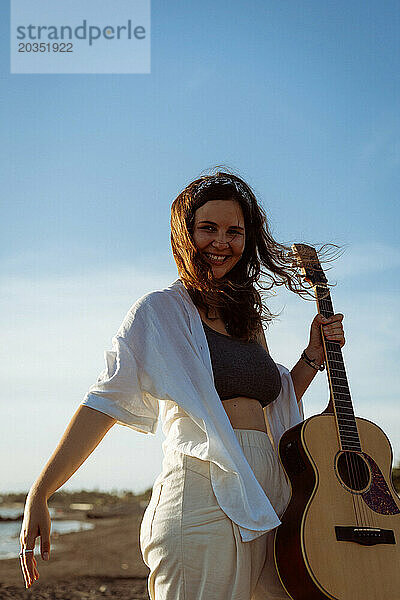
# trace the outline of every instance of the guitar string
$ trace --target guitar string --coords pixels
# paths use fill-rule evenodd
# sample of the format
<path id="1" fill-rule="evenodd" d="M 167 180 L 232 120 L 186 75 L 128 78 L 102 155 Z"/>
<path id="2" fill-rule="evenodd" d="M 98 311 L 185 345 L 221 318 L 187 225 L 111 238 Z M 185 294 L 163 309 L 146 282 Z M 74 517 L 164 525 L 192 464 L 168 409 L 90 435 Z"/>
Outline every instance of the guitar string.
<path id="1" fill-rule="evenodd" d="M 350 489 L 354 489 L 360 488 L 361 480 L 360 474 L 357 466 L 358 460 L 355 464 L 356 460 L 352 452 L 345 451 L 345 460 L 348 474 L 350 479 L 349 484 Z M 357 526 L 363 526 L 366 519 L 364 514 L 362 501 L 357 492 L 352 491 L 351 494 L 353 509 Z M 329 300 L 320 299 L 320 305 L 327 317 L 334 315 L 332 304 Z M 338 430 L 341 446 L 343 446 L 341 436 L 339 421 L 337 419 Z M 328 339 L 326 345 L 327 355 L 331 350 Z M 333 401 L 334 399 L 334 392 L 332 388 Z"/>
<path id="2" fill-rule="evenodd" d="M 355 425 L 360 446 L 361 453 L 356 455 L 354 452 L 345 452 L 345 456 L 347 471 L 350 476 L 350 484 L 352 481 L 357 484 L 353 488 L 360 490 L 363 479 L 360 469 L 360 463 L 362 467 L 365 476 L 365 464 L 362 458 L 361 444 L 358 432 L 357 422 L 353 411 L 352 410 Z M 318 310 L 327 317 L 334 315 L 333 307 L 330 295 L 330 291 L 326 284 L 327 281 L 325 277 L 318 282 L 314 282 L 314 290 L 317 302 Z M 357 523 L 368 524 L 368 511 L 373 522 L 375 520 L 371 510 L 369 512 L 360 492 L 355 491 L 351 493 L 354 513 Z M 337 411 L 339 405 L 335 404 L 336 412 L 336 419 L 341 447 L 343 445 Z M 317 258 L 317 267 L 312 265 L 313 272 L 319 271 L 323 272 Z M 326 339 L 325 346 L 327 362 L 328 363 L 328 342 Z M 326 289 L 327 293 L 325 297 L 320 297 L 320 292 Z M 332 397 L 332 402 L 335 403 L 335 398 L 333 389 L 331 389 Z M 339 356 L 341 356 L 341 349 L 339 345 Z M 370 471 L 368 465 L 367 469 Z"/>
<path id="3" fill-rule="evenodd" d="M 358 458 L 359 455 L 352 451 L 345 451 L 345 456 L 347 471 L 350 477 L 350 488 L 357 490 L 362 490 L 363 476 L 360 465 L 361 464 L 364 472 L 364 463 L 359 463 L 362 458 Z M 368 523 L 368 514 L 367 507 L 364 502 L 360 492 L 355 491 L 351 492 L 353 508 L 357 525 L 358 526 L 362 526 L 373 525 Z M 319 302 L 322 314 L 327 317 L 334 315 L 331 299 L 318 298 L 318 290 L 317 292 L 317 299 Z M 338 420 L 339 435 L 340 437 L 340 426 Z M 327 346 L 326 351 L 331 350 Z M 354 422 L 356 426 L 355 416 L 354 418 Z M 334 397 L 334 393 L 332 389 L 332 394 Z M 338 350 L 340 354 L 340 346 Z M 327 340 L 325 344 L 329 343 Z M 373 515 L 371 515 L 373 521 Z"/>
<path id="4" fill-rule="evenodd" d="M 362 480 L 358 465 L 357 452 L 351 451 L 346 453 L 347 456 L 349 456 L 352 478 L 354 485 L 355 490 L 352 495 L 359 507 L 360 511 L 360 526 L 367 526 L 367 516 L 365 512 L 365 507 L 359 492 L 357 490 L 361 489 Z"/>
<path id="5" fill-rule="evenodd" d="M 356 522 L 357 526 L 362 526 L 363 522 L 362 517 L 362 513 L 359 509 L 359 514 L 357 514 L 357 506 L 360 510 L 360 507 L 358 501 L 358 494 L 352 490 L 351 494 L 353 506 L 354 510 L 356 514 Z M 352 474 L 352 469 L 350 464 L 352 459 L 352 453 L 345 451 L 346 462 L 347 466 L 348 473 Z M 355 486 L 350 485 L 350 488 Z"/>

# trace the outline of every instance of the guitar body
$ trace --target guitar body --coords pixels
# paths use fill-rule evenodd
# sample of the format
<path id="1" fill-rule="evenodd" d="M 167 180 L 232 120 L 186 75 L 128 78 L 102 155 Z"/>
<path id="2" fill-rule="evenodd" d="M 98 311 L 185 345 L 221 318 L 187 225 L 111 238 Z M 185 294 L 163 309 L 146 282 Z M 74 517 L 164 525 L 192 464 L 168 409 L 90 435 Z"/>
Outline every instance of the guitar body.
<path id="1" fill-rule="evenodd" d="M 325 412 L 310 418 L 285 432 L 279 443 L 279 456 L 292 487 L 292 496 L 275 534 L 275 562 L 280 579 L 289 596 L 295 600 L 394 600 L 400 597 L 400 500 L 392 484 L 392 452 L 389 440 L 380 428 L 366 419 L 356 418 L 362 452 L 344 452 L 340 446 L 334 413 Z M 349 460 L 357 475 L 356 480 L 349 478 Z"/>

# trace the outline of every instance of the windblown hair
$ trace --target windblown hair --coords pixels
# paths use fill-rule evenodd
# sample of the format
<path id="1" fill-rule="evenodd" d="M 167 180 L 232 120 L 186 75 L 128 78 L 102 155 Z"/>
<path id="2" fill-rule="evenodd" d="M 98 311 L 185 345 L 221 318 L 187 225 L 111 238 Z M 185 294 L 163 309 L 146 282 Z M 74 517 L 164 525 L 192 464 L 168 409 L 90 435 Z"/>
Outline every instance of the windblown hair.
<path id="1" fill-rule="evenodd" d="M 209 308 L 217 309 L 230 335 L 247 341 L 257 339 L 261 322 L 269 322 L 280 314 L 273 314 L 263 303 L 260 293 L 255 287 L 255 283 L 264 292 L 281 285 L 307 299 L 316 299 L 311 285 L 305 284 L 298 267 L 293 262 L 290 246 L 279 243 L 272 237 L 264 210 L 259 204 L 254 193 L 249 185 L 236 175 L 221 170 L 213 174 L 203 176 L 186 186 L 173 202 L 171 208 L 171 247 L 180 278 L 196 306 L 205 309 L 207 317 Z M 240 205 L 243 212 L 245 227 L 245 247 L 241 258 L 230 271 L 220 278 L 214 278 L 211 266 L 194 244 L 193 235 L 196 210 L 211 200 L 231 200 L 236 200 Z M 322 264 L 321 255 L 328 246 L 337 247 L 333 244 L 325 244 L 316 252 Z M 263 274 L 267 279 L 265 288 L 259 281 Z M 217 178 L 222 178 L 224 183 L 213 182 Z M 225 178 L 229 178 L 233 184 L 226 183 Z"/>

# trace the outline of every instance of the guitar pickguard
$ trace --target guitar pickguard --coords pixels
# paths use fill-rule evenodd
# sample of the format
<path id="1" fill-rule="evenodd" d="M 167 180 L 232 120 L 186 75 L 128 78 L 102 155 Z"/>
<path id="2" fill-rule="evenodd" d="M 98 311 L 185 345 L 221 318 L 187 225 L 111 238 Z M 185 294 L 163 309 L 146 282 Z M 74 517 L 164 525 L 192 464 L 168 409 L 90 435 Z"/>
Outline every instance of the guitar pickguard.
<path id="1" fill-rule="evenodd" d="M 373 459 L 367 454 L 363 452 L 363 457 L 368 463 L 371 469 L 372 481 L 371 485 L 368 491 L 361 494 L 363 499 L 372 511 L 381 514 L 392 515 L 400 513 L 400 510 L 394 500 L 386 482 L 379 468 Z"/>

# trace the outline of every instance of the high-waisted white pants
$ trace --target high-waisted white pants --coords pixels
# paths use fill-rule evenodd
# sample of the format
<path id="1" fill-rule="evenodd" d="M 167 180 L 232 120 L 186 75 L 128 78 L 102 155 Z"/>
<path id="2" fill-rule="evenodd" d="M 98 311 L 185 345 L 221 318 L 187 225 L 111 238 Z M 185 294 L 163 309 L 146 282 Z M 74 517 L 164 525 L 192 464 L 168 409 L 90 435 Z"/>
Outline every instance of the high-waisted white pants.
<path id="1" fill-rule="evenodd" d="M 144 561 L 150 569 L 148 580 L 148 590 L 151 600 L 287 600 L 288 596 L 281 585 L 275 569 L 273 557 L 273 530 L 249 542 L 243 542 L 237 525 L 229 519 L 219 506 L 213 491 L 210 476 L 210 463 L 175 451 L 164 456 L 162 473 L 154 485 L 150 502 L 147 507 L 142 521 L 140 533 L 140 545 Z M 284 512 L 290 497 L 290 488 L 276 454 L 266 433 L 257 430 L 233 429 L 253 471 L 279 516 Z"/>

